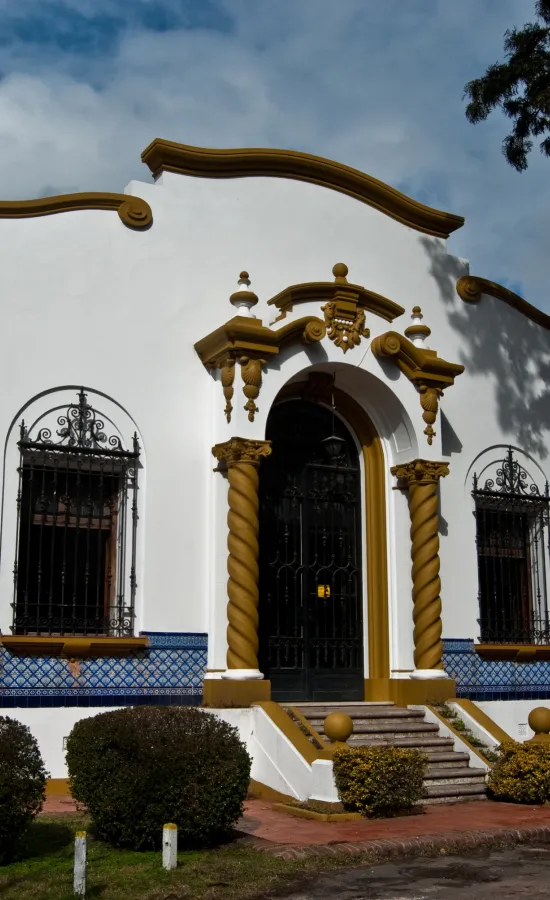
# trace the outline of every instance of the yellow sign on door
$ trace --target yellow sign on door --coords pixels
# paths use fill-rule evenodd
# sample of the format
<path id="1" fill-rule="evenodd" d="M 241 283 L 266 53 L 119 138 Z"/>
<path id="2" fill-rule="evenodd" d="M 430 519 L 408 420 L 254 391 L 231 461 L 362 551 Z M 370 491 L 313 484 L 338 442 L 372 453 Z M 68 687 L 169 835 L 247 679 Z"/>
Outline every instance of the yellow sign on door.
<path id="1" fill-rule="evenodd" d="M 331 592 L 330 586 L 326 585 L 318 585 L 318 598 L 330 598 Z"/>

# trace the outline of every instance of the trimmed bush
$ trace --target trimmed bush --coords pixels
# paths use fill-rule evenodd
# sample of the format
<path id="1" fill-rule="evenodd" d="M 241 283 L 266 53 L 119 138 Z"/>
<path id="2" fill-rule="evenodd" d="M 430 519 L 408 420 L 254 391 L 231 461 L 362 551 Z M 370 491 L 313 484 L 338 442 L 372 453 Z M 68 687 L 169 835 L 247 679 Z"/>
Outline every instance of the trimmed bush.
<path id="1" fill-rule="evenodd" d="M 20 840 L 34 818 L 42 808 L 44 799 L 47 775 L 38 746 L 28 727 L 9 717 L 0 716 L 0 863 L 4 864 L 12 860 Z"/>
<path id="2" fill-rule="evenodd" d="M 67 741 L 67 760 L 73 797 L 88 808 L 97 835 L 113 845 L 141 850 L 157 848 L 161 845 L 163 824 L 170 822 L 177 824 L 180 848 L 212 845 L 230 830 L 241 815 L 249 784 L 251 761 L 236 729 L 210 714 L 194 708 L 176 707 L 137 707 L 104 713 L 79 721 L 74 727 Z"/>
<path id="3" fill-rule="evenodd" d="M 498 758 L 491 771 L 488 782 L 489 794 L 495 799 L 508 802 L 527 803 L 543 803 L 550 800 L 550 744 L 531 742 L 521 743 L 505 742 L 500 746 Z"/>
<path id="4" fill-rule="evenodd" d="M 334 755 L 334 770 L 336 786 L 341 800 L 346 810 L 356 812 L 366 817 L 382 816 L 410 808 L 421 801 L 424 790 L 423 781 L 427 764 L 426 757 L 417 750 L 375 746 L 371 747 L 347 748 L 336 751 Z"/>

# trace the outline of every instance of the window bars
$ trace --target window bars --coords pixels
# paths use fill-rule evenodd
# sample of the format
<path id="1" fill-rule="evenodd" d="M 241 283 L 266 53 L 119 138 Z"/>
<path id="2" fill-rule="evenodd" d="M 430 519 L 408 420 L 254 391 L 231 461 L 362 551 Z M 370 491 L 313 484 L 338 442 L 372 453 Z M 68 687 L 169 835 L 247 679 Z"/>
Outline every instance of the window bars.
<path id="1" fill-rule="evenodd" d="M 486 468 L 483 472 L 490 475 L 490 468 L 496 468 L 492 477 L 487 477 L 482 488 L 478 476 L 474 474 L 473 493 L 476 510 L 480 619 L 480 639 L 483 643 L 550 644 L 550 624 L 547 592 L 548 534 L 550 499 L 548 482 L 541 493 L 536 483 L 528 483 L 529 476 L 516 459 L 510 446 L 504 459 Z"/>
<path id="2" fill-rule="evenodd" d="M 132 436 L 132 450 L 125 449 L 119 436 L 106 436 L 101 414 L 88 403 L 87 395 L 82 389 L 78 394 L 78 401 L 57 418 L 55 437 L 49 427 L 38 427 L 44 416 L 28 430 L 22 421 L 18 445 L 20 451 L 16 551 L 14 570 L 13 633 L 19 635 L 61 636 L 133 636 L 136 577 L 137 492 L 140 449 L 137 435 Z"/>

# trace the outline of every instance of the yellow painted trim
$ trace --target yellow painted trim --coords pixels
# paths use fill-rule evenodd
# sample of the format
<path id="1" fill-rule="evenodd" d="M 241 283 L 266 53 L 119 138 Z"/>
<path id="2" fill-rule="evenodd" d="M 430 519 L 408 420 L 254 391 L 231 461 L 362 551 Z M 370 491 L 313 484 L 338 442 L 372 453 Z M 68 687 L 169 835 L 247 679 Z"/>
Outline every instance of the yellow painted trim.
<path id="1" fill-rule="evenodd" d="M 60 195 L 23 201 L 0 201 L 0 218 L 29 218 L 80 210 L 112 210 L 117 212 L 122 222 L 128 227 L 135 229 L 143 229 L 152 224 L 153 217 L 151 208 L 147 202 L 141 198 L 125 194 L 102 192 L 83 192 Z"/>
<path id="2" fill-rule="evenodd" d="M 209 368 L 221 367 L 229 356 L 255 355 L 269 357 L 279 354 L 281 348 L 294 341 L 303 343 L 307 345 L 322 340 L 326 333 L 325 325 L 320 318 L 313 316 L 306 316 L 290 322 L 276 330 L 263 325 L 261 319 L 251 319 L 237 315 L 196 343 L 194 347 L 204 365 Z"/>
<path id="3" fill-rule="evenodd" d="M 390 671 L 386 515 L 385 464 L 381 441 L 369 416 L 357 402 L 339 389 L 334 390 L 335 405 L 355 434 L 362 447 L 365 473 L 365 534 L 367 558 L 367 608 L 369 679 L 389 679 Z M 288 385 L 278 394 L 277 403 L 297 397 L 314 402 L 319 401 L 331 405 L 332 378 L 324 373 L 313 373 L 307 382 Z M 391 699 L 380 695 L 377 699 Z"/>
<path id="4" fill-rule="evenodd" d="M 478 725 L 486 730 L 499 744 L 505 742 L 513 740 L 508 734 L 471 700 L 461 698 L 453 700 L 453 704 L 459 707 L 470 716 Z"/>
<path id="5" fill-rule="evenodd" d="M 271 693 L 271 683 L 267 680 L 236 680 L 219 678 L 221 679 L 204 679 L 203 684 L 203 706 L 216 709 L 227 707 L 245 708 L 261 701 L 270 701 Z"/>
<path id="6" fill-rule="evenodd" d="M 458 294 L 463 301 L 470 303 L 475 303 L 479 301 L 483 294 L 489 295 L 505 303 L 545 329 L 550 330 L 550 316 L 524 299 L 519 295 L 499 284 L 484 278 L 469 275 L 461 277 L 457 282 L 456 289 Z"/>
<path id="7" fill-rule="evenodd" d="M 71 796 L 69 779 L 63 778 L 49 778 L 46 782 L 46 797 L 63 796 Z"/>
<path id="8" fill-rule="evenodd" d="M 279 177 L 312 183 L 345 194 L 378 210 L 398 221 L 418 231 L 445 238 L 464 224 L 464 218 L 428 207 L 380 181 L 358 170 L 328 159 L 297 151 L 253 148 L 233 149 L 210 149 L 191 146 L 156 138 L 140 155 L 155 177 L 166 171 L 206 178 Z"/>
<path id="9" fill-rule="evenodd" d="M 523 662 L 527 663 L 539 660 L 546 660 L 550 659 L 550 645 L 512 644 L 493 644 L 487 643 L 474 645 L 474 651 L 480 656 L 485 659 L 494 660 L 512 660 L 516 662 Z"/>
<path id="10" fill-rule="evenodd" d="M 301 807 L 282 803 L 275 803 L 273 808 L 278 812 L 282 812 L 295 817 L 309 819 L 322 822 L 327 822 L 331 823 L 345 821 L 360 821 L 364 818 L 358 813 L 321 813 Z"/>
<path id="11" fill-rule="evenodd" d="M 347 282 L 344 278 L 333 282 L 321 282 L 305 283 L 289 286 L 268 301 L 269 306 L 274 305 L 281 313 L 276 321 L 284 319 L 288 313 L 292 311 L 296 305 L 307 302 L 326 303 L 334 300 L 347 301 L 358 308 L 367 310 L 389 322 L 402 315 L 406 311 L 403 307 L 393 301 L 362 286 Z"/>
<path id="12" fill-rule="evenodd" d="M 295 799 L 296 798 L 278 791 L 254 779 L 250 779 L 248 793 L 249 799 L 259 798 L 274 803 L 286 803 Z"/>
<path id="13" fill-rule="evenodd" d="M 439 722 L 447 727 L 455 737 L 459 738 L 466 747 L 477 756 L 484 766 L 488 766 L 488 761 L 478 749 L 470 745 L 464 738 L 463 734 L 454 728 L 450 722 L 440 715 L 436 709 L 428 704 L 424 704 L 430 711 L 430 712 L 436 716 Z"/>
<path id="14" fill-rule="evenodd" d="M 366 679 L 365 684 L 365 699 L 369 701 L 390 701 L 401 707 L 405 707 L 409 705 L 425 705 L 430 701 L 441 701 L 454 699 L 456 692 L 456 682 L 452 679 L 441 679 L 425 680 L 405 678 L 388 678 L 386 679 Z"/>
<path id="15" fill-rule="evenodd" d="M 288 705 L 288 707 L 295 718 L 299 721 L 301 726 L 307 730 L 314 740 L 318 742 L 320 751 L 332 749 L 329 741 L 324 737 L 313 727 L 305 716 L 296 707 Z"/>
<path id="16" fill-rule="evenodd" d="M 281 706 L 272 700 L 267 702 L 259 702 L 252 704 L 261 708 L 266 713 L 273 723 L 287 738 L 304 759 L 311 765 L 313 761 L 322 757 L 320 751 L 318 751 Z"/>
<path id="17" fill-rule="evenodd" d="M 124 656 L 135 650 L 146 649 L 149 645 L 149 639 L 145 636 L 121 638 L 107 637 L 48 637 L 17 635 L 0 635 L 0 644 L 4 645 L 8 651 L 19 656 L 63 656 L 69 658 L 98 657 L 109 656 Z"/>

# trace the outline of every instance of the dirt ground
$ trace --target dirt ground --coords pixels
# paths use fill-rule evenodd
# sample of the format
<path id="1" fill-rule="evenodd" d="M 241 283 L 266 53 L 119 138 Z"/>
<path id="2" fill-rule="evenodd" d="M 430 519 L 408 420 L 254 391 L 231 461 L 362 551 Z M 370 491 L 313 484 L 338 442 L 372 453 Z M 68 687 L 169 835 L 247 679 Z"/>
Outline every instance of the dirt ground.
<path id="1" fill-rule="evenodd" d="M 421 859 L 358 869 L 350 868 L 334 870 L 303 883 L 300 889 L 280 895 L 285 900 L 498 900 L 514 900 L 518 898 L 550 898 L 550 847 L 525 846 L 503 852 L 483 853 L 465 856 L 453 856 L 440 859 Z"/>

